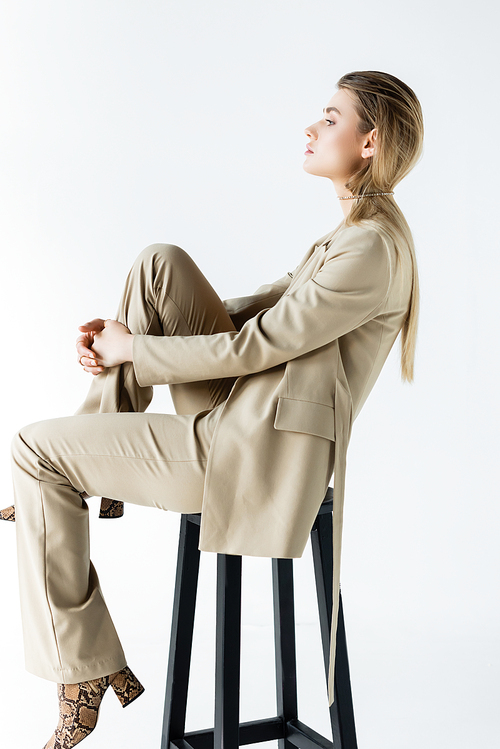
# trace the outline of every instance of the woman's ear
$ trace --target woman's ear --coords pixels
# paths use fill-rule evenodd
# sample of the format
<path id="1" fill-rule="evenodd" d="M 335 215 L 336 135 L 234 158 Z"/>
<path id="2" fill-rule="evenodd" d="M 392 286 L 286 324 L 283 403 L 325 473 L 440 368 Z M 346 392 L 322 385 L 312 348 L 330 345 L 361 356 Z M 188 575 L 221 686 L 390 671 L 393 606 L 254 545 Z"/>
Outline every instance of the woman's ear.
<path id="1" fill-rule="evenodd" d="M 373 130 L 366 134 L 361 153 L 362 158 L 370 158 L 374 155 L 376 144 L 377 133 L 377 129 L 375 127 Z"/>

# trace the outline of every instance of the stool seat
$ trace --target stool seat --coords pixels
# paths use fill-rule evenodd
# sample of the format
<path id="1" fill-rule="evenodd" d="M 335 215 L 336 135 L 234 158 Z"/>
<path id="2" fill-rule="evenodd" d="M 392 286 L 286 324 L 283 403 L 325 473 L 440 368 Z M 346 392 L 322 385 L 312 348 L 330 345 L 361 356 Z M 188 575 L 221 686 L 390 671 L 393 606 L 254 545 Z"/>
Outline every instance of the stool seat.
<path id="1" fill-rule="evenodd" d="M 293 580 L 293 559 L 272 559 L 273 606 L 274 614 L 277 717 L 239 723 L 241 618 L 241 556 L 217 554 L 216 648 L 214 728 L 186 732 L 185 725 L 200 555 L 199 540 L 201 513 L 181 515 L 181 519 L 162 734 L 161 749 L 235 749 L 239 746 L 273 740 L 279 740 L 279 749 L 357 749 L 355 726 L 342 604 L 340 597 L 336 642 L 334 701 L 330 708 L 333 742 L 300 721 L 298 717 Z M 329 486 L 311 531 L 311 538 L 326 682 L 328 677 L 332 607 L 333 567 L 332 529 L 333 492 Z"/>

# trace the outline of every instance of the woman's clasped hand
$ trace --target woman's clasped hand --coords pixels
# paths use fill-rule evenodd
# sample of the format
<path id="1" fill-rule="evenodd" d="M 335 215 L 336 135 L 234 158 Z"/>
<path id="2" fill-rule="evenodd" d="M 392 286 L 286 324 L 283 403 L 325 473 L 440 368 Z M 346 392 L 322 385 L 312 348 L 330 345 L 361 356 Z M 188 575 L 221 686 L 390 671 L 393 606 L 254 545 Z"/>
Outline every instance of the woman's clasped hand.
<path id="1" fill-rule="evenodd" d="M 100 374 L 104 369 L 116 366 L 132 360 L 132 354 L 133 336 L 128 328 L 123 324 L 115 320 L 109 319 L 105 320 L 98 318 L 78 327 L 82 334 L 77 338 L 76 345 L 79 362 L 85 371 L 95 375 Z"/>

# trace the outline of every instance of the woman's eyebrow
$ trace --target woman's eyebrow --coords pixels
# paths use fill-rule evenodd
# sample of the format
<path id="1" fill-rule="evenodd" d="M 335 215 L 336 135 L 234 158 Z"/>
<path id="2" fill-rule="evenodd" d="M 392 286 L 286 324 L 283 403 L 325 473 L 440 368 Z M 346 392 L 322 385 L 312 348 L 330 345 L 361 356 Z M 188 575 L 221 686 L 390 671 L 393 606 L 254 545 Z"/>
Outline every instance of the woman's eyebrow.
<path id="1" fill-rule="evenodd" d="M 329 108 L 324 108 L 323 111 L 324 114 L 327 114 L 331 112 L 335 112 L 340 115 L 341 115 L 341 112 L 335 107 L 327 107 Z"/>

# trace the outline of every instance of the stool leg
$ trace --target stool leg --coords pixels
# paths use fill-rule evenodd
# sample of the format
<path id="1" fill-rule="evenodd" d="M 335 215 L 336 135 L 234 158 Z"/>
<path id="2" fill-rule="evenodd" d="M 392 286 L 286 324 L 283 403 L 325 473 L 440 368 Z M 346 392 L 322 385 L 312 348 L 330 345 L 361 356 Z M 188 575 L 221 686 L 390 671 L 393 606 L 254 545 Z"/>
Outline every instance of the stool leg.
<path id="1" fill-rule="evenodd" d="M 215 699 L 214 734 L 214 749 L 238 749 L 239 743 L 240 660 L 241 640 L 241 585 L 242 563 L 241 556 L 217 554 L 216 650 Z"/>
<path id="2" fill-rule="evenodd" d="M 175 586 L 172 621 L 162 733 L 161 749 L 169 749 L 171 741 L 184 738 L 190 665 L 200 556 L 198 547 L 200 527 L 196 523 L 189 521 L 189 515 L 181 515 L 181 521 Z"/>
<path id="3" fill-rule="evenodd" d="M 293 559 L 272 559 L 273 600 L 274 614 L 276 680 L 277 714 L 286 723 L 298 717 L 295 632 L 294 605 L 293 570 Z M 292 744 L 285 739 L 279 739 L 279 749 L 292 749 Z"/>
<path id="4" fill-rule="evenodd" d="M 311 532 L 311 537 L 322 640 L 326 674 L 328 674 L 331 620 L 332 612 L 333 560 L 332 533 L 332 515 L 327 513 L 318 516 Z M 357 745 L 346 641 L 342 604 L 340 597 L 336 644 L 335 676 L 334 680 L 335 696 L 334 702 L 330 709 L 334 749 L 357 749 Z"/>

